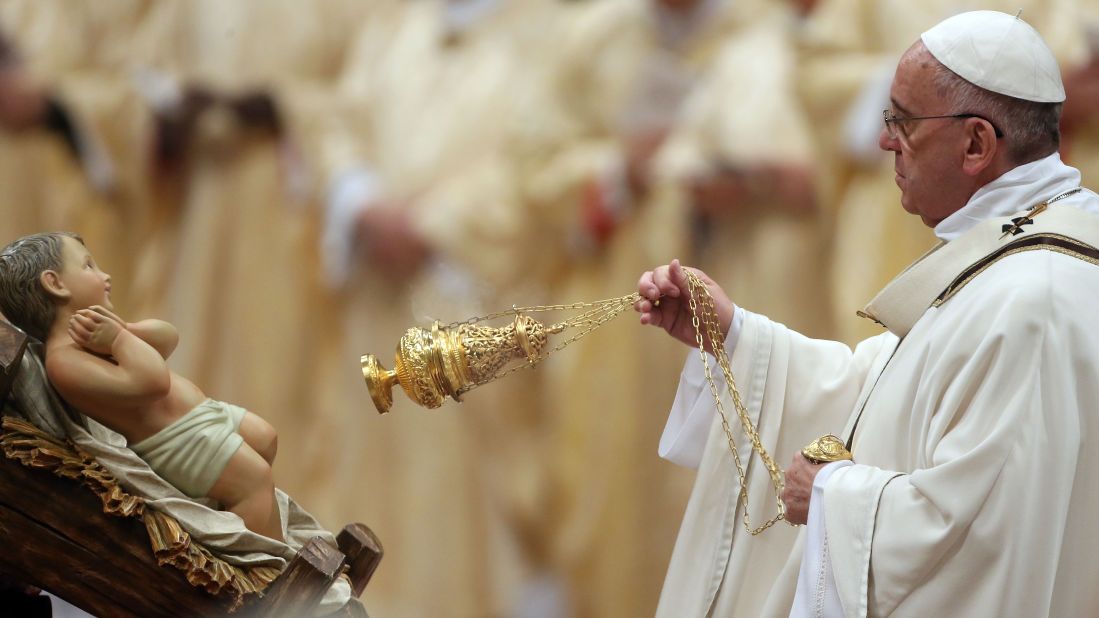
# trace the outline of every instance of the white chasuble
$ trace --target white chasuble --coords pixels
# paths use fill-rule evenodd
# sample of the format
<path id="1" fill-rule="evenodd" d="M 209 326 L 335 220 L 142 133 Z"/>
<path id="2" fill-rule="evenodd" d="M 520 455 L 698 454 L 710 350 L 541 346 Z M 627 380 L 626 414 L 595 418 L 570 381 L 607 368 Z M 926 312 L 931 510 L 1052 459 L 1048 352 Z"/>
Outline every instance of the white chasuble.
<path id="1" fill-rule="evenodd" d="M 1077 188 L 1080 175 L 1053 156 L 1014 169 L 986 186 L 935 231 L 946 242 L 902 273 L 864 311 L 891 329 L 851 350 L 837 343 L 807 339 L 761 316 L 746 313 L 740 332 L 731 337 L 733 372 L 750 413 L 757 417 L 762 441 L 778 462 L 787 462 L 807 443 L 827 431 L 853 437 L 854 465 L 834 469 L 811 505 L 820 514 L 803 533 L 827 540 L 830 574 L 804 583 L 797 608 L 793 603 L 806 540 L 782 524 L 753 538 L 742 529 L 738 478 L 697 359 L 686 366 L 661 450 L 666 457 L 687 463 L 702 450 L 699 473 L 665 584 L 659 614 L 668 616 L 829 615 L 817 601 L 832 593 L 846 616 L 994 615 L 999 616 L 1092 616 L 1099 606 L 1099 543 L 1090 520 L 1099 502 L 1099 485 L 1091 471 L 1099 463 L 1098 442 L 1099 372 L 1093 359 L 1099 340 L 1093 321 L 1099 306 L 1099 195 Z M 774 513 L 774 496 L 765 471 L 754 456 L 748 468 L 748 510 L 753 526 Z M 703 450 L 696 438 L 700 421 L 712 427 Z M 1065 194 L 1039 214 L 1025 216 L 1032 206 Z"/>

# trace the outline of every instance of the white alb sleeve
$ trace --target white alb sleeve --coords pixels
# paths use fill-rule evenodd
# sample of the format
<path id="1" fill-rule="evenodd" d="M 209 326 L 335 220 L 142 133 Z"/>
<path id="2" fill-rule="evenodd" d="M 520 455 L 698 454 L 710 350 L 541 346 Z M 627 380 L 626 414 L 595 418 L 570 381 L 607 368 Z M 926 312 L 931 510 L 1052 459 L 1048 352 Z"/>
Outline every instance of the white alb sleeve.
<path id="1" fill-rule="evenodd" d="M 659 443 L 658 454 L 663 458 L 682 466 L 697 469 L 700 464 L 708 435 L 715 413 L 712 406 L 699 408 L 694 405 L 699 396 L 711 397 L 700 357 L 697 350 L 692 349 L 681 373 L 679 386 L 663 433 Z M 733 318 L 724 345 L 727 356 L 732 356 L 742 331 L 745 317 L 745 310 L 735 306 Z M 711 356 L 711 366 L 716 366 L 716 360 Z"/>
<path id="2" fill-rule="evenodd" d="M 814 479 L 805 534 L 804 551 L 798 578 L 795 597 L 790 616 L 794 618 L 812 617 L 827 618 L 841 618 L 845 616 L 833 574 L 826 527 L 823 497 L 825 485 L 834 471 L 842 467 L 853 465 L 851 460 L 833 462 L 821 468 Z"/>

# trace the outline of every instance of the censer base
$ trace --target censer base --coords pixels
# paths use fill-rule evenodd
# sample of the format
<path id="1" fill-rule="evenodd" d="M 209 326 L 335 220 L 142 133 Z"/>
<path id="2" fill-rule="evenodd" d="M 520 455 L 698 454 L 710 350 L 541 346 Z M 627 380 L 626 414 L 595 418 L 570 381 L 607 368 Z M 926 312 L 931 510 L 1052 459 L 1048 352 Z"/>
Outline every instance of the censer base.
<path id="1" fill-rule="evenodd" d="M 396 371 L 385 369 L 373 354 L 366 354 L 361 357 L 361 369 L 374 405 L 380 414 L 385 414 L 390 410 L 393 401 L 392 388 L 397 379 Z"/>

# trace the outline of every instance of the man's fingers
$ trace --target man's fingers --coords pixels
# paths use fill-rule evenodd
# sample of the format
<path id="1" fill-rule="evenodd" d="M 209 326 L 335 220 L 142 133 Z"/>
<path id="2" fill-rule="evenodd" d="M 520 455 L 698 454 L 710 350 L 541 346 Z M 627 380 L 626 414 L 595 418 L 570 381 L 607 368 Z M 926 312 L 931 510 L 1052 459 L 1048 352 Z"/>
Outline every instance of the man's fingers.
<path id="1" fill-rule="evenodd" d="M 677 289 L 686 289 L 688 285 L 686 275 L 682 266 L 678 259 L 674 259 L 669 266 L 669 273 L 672 284 L 676 286 Z"/>
<path id="2" fill-rule="evenodd" d="M 662 313 L 658 310 L 653 310 L 651 309 L 647 311 L 641 311 L 640 320 L 640 324 L 645 325 L 660 326 L 662 322 Z"/>
<path id="3" fill-rule="evenodd" d="M 659 297 L 660 294 L 657 286 L 654 282 L 654 271 L 647 271 L 639 278 L 638 285 L 638 294 L 650 300 L 654 300 Z"/>
<path id="4" fill-rule="evenodd" d="M 638 283 L 638 293 L 652 301 L 656 301 L 662 296 L 677 298 L 681 296 L 681 292 L 687 288 L 687 281 L 681 264 L 678 259 L 674 259 L 669 265 L 656 268 L 643 274 Z"/>
<path id="5" fill-rule="evenodd" d="M 662 266 L 652 270 L 652 281 L 653 285 L 656 289 L 656 295 L 659 295 L 669 281 L 667 273 L 667 267 Z"/>
<path id="6" fill-rule="evenodd" d="M 670 275 L 670 268 L 662 266 L 654 271 L 653 276 L 654 283 L 657 288 L 657 295 L 663 295 L 675 298 L 680 295 L 680 288 L 675 284 Z"/>

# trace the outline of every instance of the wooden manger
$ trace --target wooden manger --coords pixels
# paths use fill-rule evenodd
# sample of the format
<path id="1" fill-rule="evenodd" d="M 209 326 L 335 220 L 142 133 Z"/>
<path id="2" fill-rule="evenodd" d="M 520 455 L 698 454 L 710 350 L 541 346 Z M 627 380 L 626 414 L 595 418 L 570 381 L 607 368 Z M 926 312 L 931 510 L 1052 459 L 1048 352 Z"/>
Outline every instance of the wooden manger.
<path id="1" fill-rule="evenodd" d="M 0 572 L 15 580 L 41 588 L 92 614 L 112 617 L 201 616 L 310 616 L 336 578 L 346 575 L 356 598 L 361 595 L 383 555 L 382 545 L 364 524 L 349 524 L 337 535 L 337 548 L 318 536 L 306 543 L 282 572 L 270 566 L 240 567 L 225 562 L 193 540 L 171 516 L 146 506 L 142 497 L 128 494 L 104 468 L 70 441 L 55 438 L 21 418 L 4 415 L 0 437 L 0 555 Z M 0 319 L 0 401 L 5 404 L 27 345 L 27 335 Z M 367 616 L 359 600 L 354 597 L 336 616 Z"/>

